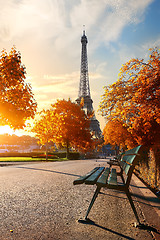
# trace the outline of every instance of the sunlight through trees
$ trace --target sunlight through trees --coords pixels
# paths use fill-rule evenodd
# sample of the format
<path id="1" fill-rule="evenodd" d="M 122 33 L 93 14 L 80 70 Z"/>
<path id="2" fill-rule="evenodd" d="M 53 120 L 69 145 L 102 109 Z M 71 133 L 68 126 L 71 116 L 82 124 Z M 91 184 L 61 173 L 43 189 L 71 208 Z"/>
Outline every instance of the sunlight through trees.
<path id="1" fill-rule="evenodd" d="M 67 157 L 69 154 L 69 148 L 71 147 L 78 150 L 85 151 L 92 149 L 92 141 L 90 131 L 90 121 L 83 110 L 82 111 L 81 106 L 75 103 L 71 102 L 71 100 L 65 101 L 67 100 L 57 100 L 56 104 L 52 104 L 50 109 L 44 110 L 40 113 L 40 119 L 36 120 L 33 129 L 32 127 L 32 132 L 36 133 L 36 137 L 38 138 L 40 143 L 47 146 L 50 141 L 61 147 L 65 147 L 67 150 Z"/>

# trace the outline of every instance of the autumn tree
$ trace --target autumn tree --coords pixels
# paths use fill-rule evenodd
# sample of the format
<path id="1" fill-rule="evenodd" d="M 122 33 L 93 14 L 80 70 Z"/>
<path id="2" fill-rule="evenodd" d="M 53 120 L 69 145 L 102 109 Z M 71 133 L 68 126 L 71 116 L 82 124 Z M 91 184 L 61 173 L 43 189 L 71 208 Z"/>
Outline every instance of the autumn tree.
<path id="1" fill-rule="evenodd" d="M 154 48 L 155 49 L 150 49 L 151 53 L 147 62 L 144 61 L 144 59 L 132 59 L 124 65 L 122 67 L 120 71 L 119 77 L 117 81 L 111 85 L 105 87 L 105 92 L 102 97 L 99 110 L 100 110 L 102 115 L 106 117 L 109 121 L 116 120 L 121 121 L 123 124 L 131 134 L 131 138 L 132 138 L 139 144 L 151 145 L 155 144 L 159 144 L 160 124 L 160 60 L 160 53 L 158 49 Z"/>
<path id="2" fill-rule="evenodd" d="M 69 100 L 68 101 L 64 100 L 57 100 L 56 104 L 52 104 L 50 109 L 41 111 L 40 118 L 36 121 L 32 131 L 36 133 L 36 136 L 42 144 L 48 144 L 49 142 L 53 142 L 60 146 L 66 147 L 67 151 L 67 158 L 69 154 L 69 148 L 72 147 L 78 150 L 83 150 L 83 151 L 87 150 L 92 147 L 92 143 L 90 131 L 90 122 L 84 111 L 81 108 L 81 106 L 74 103 Z"/>
<path id="3" fill-rule="evenodd" d="M 55 137 L 57 133 L 58 123 L 58 116 L 54 114 L 54 112 L 49 109 L 50 110 L 44 110 L 38 113 L 37 114 L 37 118 L 34 122 L 34 127 L 30 130 L 37 135 L 34 136 L 39 139 L 38 140 L 39 144 L 44 145 L 46 148 L 46 160 L 48 160 L 48 147 L 50 142 L 55 141 Z"/>
<path id="4" fill-rule="evenodd" d="M 14 46 L 8 54 L 4 49 L 1 53 L 0 58 L 0 125 L 8 125 L 15 129 L 20 129 L 25 126 L 25 122 L 29 117 L 33 118 L 36 112 L 37 104 L 34 98 L 32 91 L 31 85 L 25 82 L 26 78 L 26 69 L 21 60 L 21 55 L 19 51 L 18 52 Z"/>
<path id="5" fill-rule="evenodd" d="M 143 177 L 149 181 L 149 184 L 154 184 L 155 187 L 157 187 L 160 179 L 160 164 L 159 155 L 160 137 L 159 139 L 160 131 L 160 50 L 156 48 L 150 50 L 149 60 L 147 62 L 143 59 L 132 59 L 122 66 L 117 82 L 105 87 L 105 92 L 102 97 L 102 100 L 100 104 L 100 110 L 102 115 L 106 117 L 108 121 L 120 121 L 130 134 L 130 139 L 133 139 L 136 145 L 142 144 L 147 146 L 148 150 L 148 156 L 147 160 L 143 160 L 142 166 L 140 167 L 140 171 Z M 116 133 L 116 127 L 115 129 L 115 135 Z M 129 144 L 126 145 L 129 147 Z"/>
<path id="6" fill-rule="evenodd" d="M 124 150 L 127 145 L 129 148 L 133 148 L 135 144 L 134 140 L 131 135 L 131 134 L 128 130 L 123 124 L 124 123 L 117 119 L 113 119 L 115 120 L 109 120 L 106 125 L 103 131 L 104 139 L 104 144 L 110 144 L 115 147 L 118 146 L 120 150 L 122 147 Z"/>

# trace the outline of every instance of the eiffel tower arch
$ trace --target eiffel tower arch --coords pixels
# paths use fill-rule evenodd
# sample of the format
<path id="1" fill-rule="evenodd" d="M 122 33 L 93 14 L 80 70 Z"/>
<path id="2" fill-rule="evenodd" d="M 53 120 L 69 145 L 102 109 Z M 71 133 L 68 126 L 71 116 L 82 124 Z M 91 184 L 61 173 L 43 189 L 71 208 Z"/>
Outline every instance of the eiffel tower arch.
<path id="1" fill-rule="evenodd" d="M 86 113 L 93 112 L 93 101 L 91 98 L 89 82 L 88 67 L 87 49 L 87 45 L 88 41 L 84 30 L 81 39 L 82 46 L 81 57 L 81 66 L 80 75 L 79 90 L 78 97 L 76 100 L 77 103 L 80 104 L 83 98 L 84 105 L 83 108 L 84 109 Z M 94 137 L 99 138 L 101 137 L 102 133 L 100 127 L 99 121 L 96 118 L 95 113 L 94 115 L 91 119 L 91 121 L 90 128 L 94 135 Z"/>

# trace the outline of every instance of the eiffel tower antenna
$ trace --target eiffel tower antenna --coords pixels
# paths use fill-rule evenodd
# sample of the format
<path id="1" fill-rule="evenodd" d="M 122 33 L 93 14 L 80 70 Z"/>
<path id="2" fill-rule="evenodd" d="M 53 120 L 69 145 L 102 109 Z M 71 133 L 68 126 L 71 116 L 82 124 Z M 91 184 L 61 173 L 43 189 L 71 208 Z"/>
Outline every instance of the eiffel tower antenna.
<path id="1" fill-rule="evenodd" d="M 85 35 L 85 25 L 83 25 L 83 35 Z"/>

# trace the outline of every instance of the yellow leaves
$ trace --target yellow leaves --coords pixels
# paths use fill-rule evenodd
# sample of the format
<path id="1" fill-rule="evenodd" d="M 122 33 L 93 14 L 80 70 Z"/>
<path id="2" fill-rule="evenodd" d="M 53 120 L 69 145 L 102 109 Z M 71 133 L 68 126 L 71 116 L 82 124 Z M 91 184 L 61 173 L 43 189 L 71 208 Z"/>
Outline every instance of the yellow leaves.
<path id="1" fill-rule="evenodd" d="M 83 109 L 84 105 L 84 98 L 82 97 L 81 100 L 80 105 Z"/>

